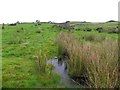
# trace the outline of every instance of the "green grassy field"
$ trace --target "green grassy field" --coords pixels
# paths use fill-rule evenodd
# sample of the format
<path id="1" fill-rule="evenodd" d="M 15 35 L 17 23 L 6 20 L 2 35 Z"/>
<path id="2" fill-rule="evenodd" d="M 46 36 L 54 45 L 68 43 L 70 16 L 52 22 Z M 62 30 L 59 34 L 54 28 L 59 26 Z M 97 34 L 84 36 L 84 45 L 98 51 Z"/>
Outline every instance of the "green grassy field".
<path id="1" fill-rule="evenodd" d="M 56 73 L 50 73 L 49 66 L 48 69 L 45 73 L 41 73 L 37 68 L 37 66 L 35 62 L 36 58 L 37 54 L 38 56 L 39 51 L 41 51 L 46 55 L 46 59 L 48 60 L 58 55 L 58 47 L 56 43 L 56 39 L 60 31 L 58 28 L 52 28 L 53 24 L 43 23 L 40 25 L 35 26 L 35 24 L 31 23 L 28 23 L 24 24 L 18 24 L 15 26 L 11 26 L 5 25 L 5 29 L 2 30 L 2 70 L 3 88 L 25 88 L 29 87 L 33 88 L 44 87 L 52 87 L 56 88 L 61 87 L 67 87 L 65 86 L 59 82 L 60 80 L 60 78 L 58 74 Z M 89 32 L 82 31 L 78 30 L 73 30 L 70 32 L 68 33 L 72 33 L 76 38 L 80 39 L 82 36 L 87 35 L 95 35 L 99 36 L 108 37 L 112 38 L 113 41 L 116 41 L 118 37 L 118 35 L 117 34 L 99 33 L 96 31 L 94 29 L 100 26 L 107 28 L 110 26 L 116 27 L 117 25 L 117 23 L 116 22 L 112 23 L 104 23 L 96 24 L 98 23 L 93 24 L 89 23 L 91 24 L 84 23 L 84 25 L 81 23 L 76 25 L 74 22 L 77 28 L 80 27 L 83 29 L 84 27 L 88 27 L 93 29 L 93 31 Z M 61 30 L 64 32 L 68 32 L 68 30 Z"/>
<path id="2" fill-rule="evenodd" d="M 57 33 L 51 30 L 50 30 L 46 28 L 51 26 L 49 25 L 43 24 L 41 27 L 40 33 L 35 33 L 40 30 L 37 28 L 39 27 L 35 27 L 34 24 L 20 24 L 15 27 L 10 26 L 6 26 L 6 27 L 2 32 L 3 37 L 2 40 L 2 52 L 3 70 L 3 87 L 58 87 L 59 80 L 60 79 L 58 75 L 54 74 L 49 75 L 46 74 L 42 75 L 37 71 L 34 58 L 39 50 L 41 50 L 48 55 L 47 57 L 48 59 L 52 58 L 57 55 L 56 50 L 57 52 L 57 47 L 54 42 Z M 20 32 L 16 32 L 18 31 L 16 30 L 22 30 Z M 23 28 L 25 29 L 23 30 L 20 29 Z M 53 77 L 54 75 L 54 79 Z M 57 83 L 58 85 L 56 85 Z M 48 79 L 49 78 L 51 79 Z"/>

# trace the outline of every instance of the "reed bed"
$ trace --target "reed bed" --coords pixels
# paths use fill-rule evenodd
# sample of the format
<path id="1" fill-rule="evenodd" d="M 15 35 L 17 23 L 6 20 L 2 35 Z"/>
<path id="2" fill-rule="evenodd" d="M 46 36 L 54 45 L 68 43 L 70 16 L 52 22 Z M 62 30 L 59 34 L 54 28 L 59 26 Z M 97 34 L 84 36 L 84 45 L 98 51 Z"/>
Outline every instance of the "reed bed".
<path id="1" fill-rule="evenodd" d="M 68 60 L 67 65 L 68 63 L 68 70 L 71 77 L 80 77 L 82 76 L 87 77 L 87 81 L 86 83 L 88 87 L 101 88 L 112 88 L 117 87 L 119 86 L 118 79 L 118 45 L 116 41 L 112 41 L 111 39 L 106 39 L 101 42 L 93 43 L 95 42 L 81 42 L 76 39 L 71 33 L 65 33 L 61 32 L 58 36 L 57 41 L 59 48 L 60 46 L 58 53 L 60 55 L 64 55 L 64 53 L 67 53 Z"/>

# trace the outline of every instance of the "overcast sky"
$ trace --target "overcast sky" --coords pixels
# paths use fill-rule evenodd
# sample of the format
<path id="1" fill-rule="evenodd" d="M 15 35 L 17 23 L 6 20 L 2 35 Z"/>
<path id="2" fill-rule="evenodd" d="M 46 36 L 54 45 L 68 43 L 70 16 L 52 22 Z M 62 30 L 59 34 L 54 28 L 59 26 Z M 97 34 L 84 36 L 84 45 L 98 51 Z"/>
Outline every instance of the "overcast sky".
<path id="1" fill-rule="evenodd" d="M 18 21 L 23 22 L 34 22 L 35 20 L 46 21 L 64 22 L 65 21 L 83 21 L 98 22 L 102 22 L 110 20 L 118 20 L 118 1 L 120 0 L 0 0 L 0 23 L 10 23 Z"/>

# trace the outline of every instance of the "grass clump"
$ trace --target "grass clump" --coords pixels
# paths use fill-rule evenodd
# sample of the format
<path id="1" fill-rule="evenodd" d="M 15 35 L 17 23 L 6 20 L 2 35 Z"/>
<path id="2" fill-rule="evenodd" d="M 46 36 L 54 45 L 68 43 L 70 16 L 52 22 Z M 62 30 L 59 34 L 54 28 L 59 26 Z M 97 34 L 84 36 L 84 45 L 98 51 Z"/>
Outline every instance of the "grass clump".
<path id="1" fill-rule="evenodd" d="M 45 73 L 46 71 L 47 62 L 47 58 L 46 54 L 41 52 L 42 51 L 39 51 L 36 56 L 36 62 L 35 60 L 37 68 L 40 73 Z"/>
<path id="2" fill-rule="evenodd" d="M 83 58 L 78 54 L 82 53 L 80 49 L 82 47 L 77 46 L 81 43 L 78 43 L 78 42 L 73 36 L 68 33 L 60 33 L 57 40 L 58 41 L 58 45 L 63 49 L 61 50 L 60 50 L 57 52 L 61 55 L 67 55 L 68 59 L 69 59 L 68 62 L 68 67 L 70 76 L 80 77 L 79 76 L 84 72 L 81 70 L 84 70 L 84 65 L 82 63 L 80 58 Z"/>
<path id="3" fill-rule="evenodd" d="M 86 56 L 85 64 L 87 69 L 87 72 L 88 80 L 91 82 L 89 83 L 88 84 L 89 87 L 102 88 L 112 88 L 116 87 L 118 80 L 118 61 L 117 63 L 118 59 L 118 49 L 117 42 L 105 41 L 103 43 L 93 44 L 95 45 L 91 44 L 89 45 L 90 47 L 91 48 L 87 49 L 87 53 L 88 53 Z"/>
<path id="4" fill-rule="evenodd" d="M 112 41 L 111 39 L 107 39 L 102 42 L 93 43 L 91 42 L 85 41 L 87 42 L 79 42 L 76 38 L 75 40 L 74 36 L 69 33 L 60 33 L 57 40 L 58 40 L 59 43 L 57 43 L 65 49 L 68 54 L 68 60 L 67 62 L 68 66 L 68 70 L 71 77 L 79 77 L 83 76 L 84 77 L 88 79 L 84 80 L 85 84 L 86 83 L 88 87 L 97 88 L 113 88 L 117 87 L 118 83 L 118 49 L 118 45 L 116 41 Z M 65 53 L 64 51 L 63 53 Z"/>

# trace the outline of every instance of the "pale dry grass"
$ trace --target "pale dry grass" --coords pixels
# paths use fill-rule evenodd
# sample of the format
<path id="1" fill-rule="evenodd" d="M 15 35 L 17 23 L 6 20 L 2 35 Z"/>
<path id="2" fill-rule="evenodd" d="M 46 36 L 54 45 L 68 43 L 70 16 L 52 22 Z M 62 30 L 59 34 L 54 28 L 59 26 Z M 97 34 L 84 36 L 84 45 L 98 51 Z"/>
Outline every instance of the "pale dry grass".
<path id="1" fill-rule="evenodd" d="M 70 76 L 77 77 L 79 77 L 82 73 L 82 75 L 84 74 L 88 79 L 87 85 L 90 87 L 101 88 L 111 88 L 116 87 L 117 84 L 118 86 L 118 46 L 117 42 L 110 40 L 111 39 L 107 40 L 107 39 L 101 42 L 96 43 L 88 42 L 79 42 L 76 38 L 75 40 L 74 36 L 69 33 L 65 33 L 61 32 L 57 38 L 58 46 L 60 46 L 62 50 L 60 50 L 60 54 L 63 53 L 67 52 L 68 54 L 68 59 L 69 57 L 68 64 L 68 68 Z"/>

